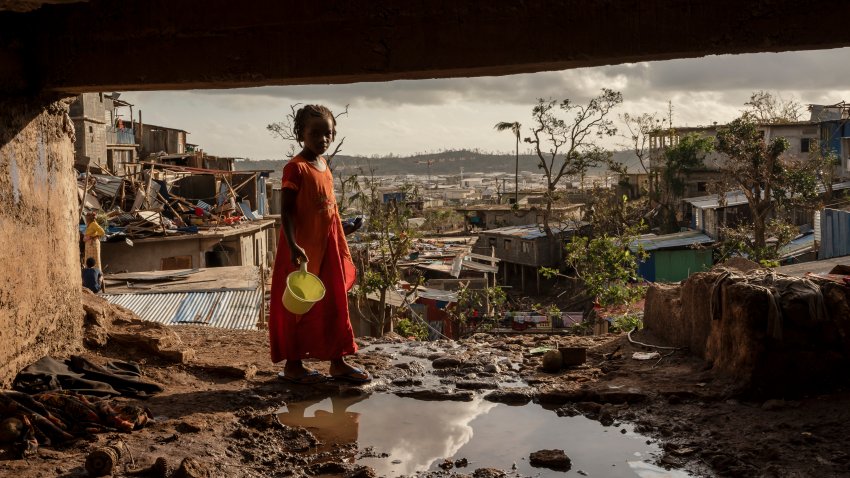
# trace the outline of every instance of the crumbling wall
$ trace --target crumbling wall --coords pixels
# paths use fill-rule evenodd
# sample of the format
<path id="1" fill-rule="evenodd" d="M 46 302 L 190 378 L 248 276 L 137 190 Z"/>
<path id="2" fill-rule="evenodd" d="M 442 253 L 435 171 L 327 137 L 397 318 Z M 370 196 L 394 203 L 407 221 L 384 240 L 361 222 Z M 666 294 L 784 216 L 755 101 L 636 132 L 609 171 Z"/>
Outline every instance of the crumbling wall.
<path id="1" fill-rule="evenodd" d="M 695 274 L 680 285 L 652 285 L 647 294 L 644 318 L 645 327 L 655 336 L 674 346 L 688 347 L 690 352 L 712 364 L 713 371 L 736 380 L 740 386 L 757 393 L 774 394 L 793 394 L 847 382 L 846 370 L 850 363 L 850 287 L 834 280 L 812 277 L 813 289 L 807 289 L 811 283 L 778 275 L 772 277 L 768 271 L 756 270 L 743 275 L 733 270 L 730 276 L 724 268 L 708 272 Z M 781 280 L 793 282 L 795 287 L 806 284 L 802 289 L 785 289 L 777 282 L 772 296 L 766 287 Z M 777 311 L 772 322 L 771 310 Z"/>
<path id="2" fill-rule="evenodd" d="M 645 328 L 652 331 L 653 335 L 662 339 L 671 346 L 686 347 L 690 341 L 690 331 L 682 320 L 681 299 L 681 285 L 654 283 L 648 287 L 645 302 L 644 315 L 643 319 Z"/>
<path id="3" fill-rule="evenodd" d="M 73 126 L 67 115 L 68 101 L 52 99 L 0 98 L 0 246 L 3 277 L 0 283 L 0 385 L 7 385 L 20 368 L 48 353 L 59 353 L 81 346 L 83 314 L 79 296 L 81 287 L 77 222 L 78 207 L 77 188 L 73 169 Z"/>

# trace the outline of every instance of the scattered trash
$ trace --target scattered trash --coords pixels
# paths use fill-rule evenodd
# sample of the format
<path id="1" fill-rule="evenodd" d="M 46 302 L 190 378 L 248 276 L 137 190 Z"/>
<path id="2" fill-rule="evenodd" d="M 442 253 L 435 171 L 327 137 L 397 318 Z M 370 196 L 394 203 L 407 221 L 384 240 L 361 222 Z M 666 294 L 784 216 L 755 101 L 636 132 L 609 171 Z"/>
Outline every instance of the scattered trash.
<path id="1" fill-rule="evenodd" d="M 648 360 L 657 359 L 661 358 L 661 354 L 657 352 L 633 352 L 632 358 L 636 360 Z"/>
<path id="2" fill-rule="evenodd" d="M 98 448 L 91 452 L 86 459 L 85 467 L 90 476 L 97 477 L 111 475 L 116 471 L 122 457 L 122 453 L 119 447 L 110 445 Z"/>

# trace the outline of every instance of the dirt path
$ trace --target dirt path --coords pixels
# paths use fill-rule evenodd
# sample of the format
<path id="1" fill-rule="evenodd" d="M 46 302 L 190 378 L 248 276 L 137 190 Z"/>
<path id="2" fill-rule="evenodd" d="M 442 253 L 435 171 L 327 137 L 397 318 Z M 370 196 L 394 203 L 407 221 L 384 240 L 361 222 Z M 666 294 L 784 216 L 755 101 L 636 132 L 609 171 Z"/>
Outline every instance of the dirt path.
<path id="1" fill-rule="evenodd" d="M 850 394 L 839 390 L 830 394 L 780 398 L 788 400 L 747 401 L 732 385 L 706 371 L 703 363 L 680 352 L 651 361 L 632 360 L 632 352 L 646 350 L 630 344 L 625 336 L 561 337 L 557 345 L 590 347 L 587 365 L 551 374 L 540 371 L 541 357 L 528 355 L 531 348 L 556 344 L 550 336 L 492 336 L 480 334 L 459 343 L 441 342 L 405 346 L 434 363 L 433 371 L 395 365 L 385 343 L 375 343 L 353 361 L 369 369 L 376 379 L 368 388 L 330 383 L 312 387 L 292 386 L 276 378 L 280 367 L 270 363 L 265 332 L 237 332 L 189 326 L 174 329 L 183 345 L 196 351 L 193 359 L 178 365 L 145 352 L 111 345 L 88 354 L 95 361 L 135 359 L 140 362 L 147 377 L 165 386 L 165 393 L 141 401 L 157 418 L 153 425 L 131 434 L 100 434 L 93 442 L 79 441 L 64 449 L 41 448 L 37 456 L 27 460 L 0 460 L 0 475 L 25 478 L 87 476 L 83 466 L 88 452 L 101 445 L 124 442 L 136 469 L 150 466 L 161 456 L 173 470 L 186 457 L 196 458 L 202 473 L 173 476 L 259 477 L 264 476 L 374 476 L 371 469 L 347 462 L 357 450 L 323 450 L 309 430 L 281 425 L 273 414 L 281 405 L 305 399 L 381 391 L 431 399 L 463 399 L 470 394 L 485 394 L 488 400 L 514 403 L 535 400 L 562 416 L 579 413 L 608 424 L 613 421 L 636 424 L 637 430 L 661 441 L 664 451 L 660 464 L 687 469 L 700 476 L 831 477 L 850 476 L 850 438 L 843 425 L 850 420 Z M 498 390 L 492 383 L 522 381 L 530 386 Z M 498 476 L 498 470 L 480 470 L 474 476 Z M 448 476 L 474 472 L 458 469 L 439 473 Z M 327 373 L 326 363 L 312 365 Z M 171 476 L 157 471 L 143 476 Z M 114 476 L 131 476 L 122 471 Z"/>

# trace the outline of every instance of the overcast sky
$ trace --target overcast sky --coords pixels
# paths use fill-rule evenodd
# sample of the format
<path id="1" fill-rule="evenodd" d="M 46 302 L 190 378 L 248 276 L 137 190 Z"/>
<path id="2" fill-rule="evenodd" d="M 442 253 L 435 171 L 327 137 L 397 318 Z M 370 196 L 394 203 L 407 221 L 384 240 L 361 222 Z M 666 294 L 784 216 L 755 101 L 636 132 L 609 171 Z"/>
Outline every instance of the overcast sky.
<path id="1" fill-rule="evenodd" d="M 189 142 L 197 144 L 210 154 L 264 159 L 285 158 L 286 144 L 267 133 L 266 124 L 282 120 L 293 103 L 322 103 L 339 112 L 349 103 L 350 113 L 339 121 L 339 137 L 345 137 L 344 155 L 408 154 L 446 149 L 477 148 L 487 151 L 513 151 L 514 143 L 509 133 L 497 133 L 492 126 L 500 120 L 530 124 L 532 107 L 538 97 L 585 101 L 606 87 L 622 91 L 625 100 L 616 113 L 666 112 L 668 99 L 673 101 L 675 126 L 693 126 L 729 121 L 737 115 L 753 90 L 766 90 L 804 103 L 831 104 L 850 99 L 850 48 L 830 50 L 719 56 L 494 77 L 395 81 L 385 83 L 268 87 L 243 89 L 148 92 L 123 92 L 122 97 L 143 111 L 143 122 L 189 130 Z M 605 145 L 615 148 L 622 139 Z"/>

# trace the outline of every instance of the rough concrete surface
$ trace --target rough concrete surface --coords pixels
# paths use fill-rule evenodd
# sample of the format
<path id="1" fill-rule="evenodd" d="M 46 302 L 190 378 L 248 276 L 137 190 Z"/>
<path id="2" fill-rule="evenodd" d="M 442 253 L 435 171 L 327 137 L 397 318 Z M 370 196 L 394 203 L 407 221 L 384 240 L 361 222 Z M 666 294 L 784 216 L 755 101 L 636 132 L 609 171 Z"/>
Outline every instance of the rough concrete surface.
<path id="1" fill-rule="evenodd" d="M 0 249 L 2 253 L 3 279 L 0 283 L 0 384 L 7 385 L 19 369 L 46 354 L 81 346 L 83 315 L 79 297 L 81 286 L 77 229 L 77 188 L 72 168 L 73 157 L 72 130 L 66 114 L 67 102 L 59 101 L 0 98 L 0 221 Z"/>

